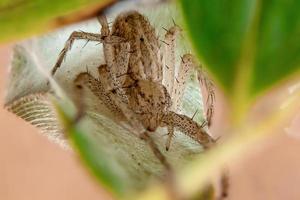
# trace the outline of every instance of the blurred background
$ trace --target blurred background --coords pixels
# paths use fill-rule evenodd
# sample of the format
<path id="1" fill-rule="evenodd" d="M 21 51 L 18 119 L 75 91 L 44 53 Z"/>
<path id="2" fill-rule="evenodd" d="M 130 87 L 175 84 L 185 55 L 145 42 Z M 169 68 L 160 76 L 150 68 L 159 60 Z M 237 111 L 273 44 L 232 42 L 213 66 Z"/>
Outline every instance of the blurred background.
<path id="1" fill-rule="evenodd" d="M 0 47 L 0 142 L 0 199 L 7 200 L 54 200 L 104 199 L 102 200 L 113 199 L 97 183 L 88 173 L 88 172 L 81 164 L 76 155 L 72 152 L 61 149 L 59 146 L 48 141 L 46 137 L 41 136 L 35 128 L 29 124 L 3 109 L 3 100 L 5 93 L 5 87 L 9 64 L 11 56 L 11 51 L 13 44 L 8 44 Z M 299 188 L 300 182 L 300 141 L 294 137 L 288 136 L 287 132 L 292 133 L 298 133 L 300 129 L 300 116 L 296 116 L 286 131 L 280 130 L 281 134 L 275 134 L 273 138 L 255 147 L 255 151 L 250 153 L 242 158 L 230 163 L 230 197 L 227 199 L 236 200 L 264 200 L 268 199 L 273 200 L 296 200 L 300 199 L 300 192 Z M 223 122 L 220 106 L 217 106 L 216 114 L 217 118 L 216 121 Z M 217 126 L 218 122 L 216 122 L 213 129 L 218 129 L 223 126 Z M 273 102 L 275 98 L 271 97 L 268 99 Z M 260 106 L 261 112 L 264 112 L 264 108 Z"/>

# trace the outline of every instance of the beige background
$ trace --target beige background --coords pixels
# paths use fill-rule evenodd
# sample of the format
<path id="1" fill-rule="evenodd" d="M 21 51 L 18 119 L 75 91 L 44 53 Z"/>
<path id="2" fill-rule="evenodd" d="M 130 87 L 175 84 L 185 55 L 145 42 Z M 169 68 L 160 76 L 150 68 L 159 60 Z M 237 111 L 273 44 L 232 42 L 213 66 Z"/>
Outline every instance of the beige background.
<path id="1" fill-rule="evenodd" d="M 0 199 L 7 200 L 50 200 L 103 199 L 111 199 L 82 166 L 77 157 L 73 153 L 67 152 L 61 149 L 56 145 L 50 142 L 44 137 L 38 134 L 37 130 L 30 125 L 2 109 L 5 83 L 5 79 L 7 75 L 7 68 L 10 57 L 11 45 L 5 46 L 0 46 L 0 94 L 1 98 L 0 103 L 0 182 Z M 273 138 L 255 151 L 242 159 L 231 163 L 232 167 L 230 172 L 231 180 L 230 199 L 235 200 L 286 200 L 296 200 L 300 199 L 300 141 L 289 137 L 285 133 Z M 300 116 L 291 122 L 290 130 L 296 133 L 300 128 Z M 217 113 L 218 121 L 222 120 L 220 113 Z"/>

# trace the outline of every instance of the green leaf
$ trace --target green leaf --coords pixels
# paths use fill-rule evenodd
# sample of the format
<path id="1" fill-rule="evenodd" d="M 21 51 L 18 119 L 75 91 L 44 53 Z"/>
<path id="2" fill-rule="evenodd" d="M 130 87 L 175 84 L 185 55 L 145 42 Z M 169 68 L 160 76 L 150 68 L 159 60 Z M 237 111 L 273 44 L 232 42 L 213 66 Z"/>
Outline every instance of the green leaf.
<path id="1" fill-rule="evenodd" d="M 91 134 L 85 133 L 81 127 L 73 123 L 73 115 L 69 113 L 71 109 L 71 106 L 65 103 L 71 103 L 67 101 L 59 102 L 53 98 L 53 104 L 60 120 L 65 128 L 65 133 L 69 134 L 74 147 L 78 148 L 77 152 L 79 153 L 81 157 L 83 162 L 87 165 L 89 170 L 93 173 L 103 186 L 115 196 L 119 196 L 124 193 L 126 187 L 125 182 L 121 180 L 116 171 L 112 166 L 110 160 L 102 146 L 97 143 L 97 139 Z"/>
<path id="2" fill-rule="evenodd" d="M 0 34 L 0 42 L 23 38 L 30 35 L 42 32 L 53 29 L 57 27 L 71 22 L 80 20 L 94 14 L 106 5 L 114 1 L 112 0 L 79 0 L 65 1 L 55 0 L 51 1 L 43 0 L 0 0 L 0 25 L 1 29 Z"/>
<path id="3" fill-rule="evenodd" d="M 179 3 L 182 9 L 188 31 L 193 45 L 198 55 L 219 84 L 224 90 L 228 97 L 232 100 L 232 104 L 243 104 L 248 103 L 251 99 L 285 78 L 298 71 L 300 60 L 300 1 L 294 0 L 273 0 L 269 1 L 239 0 L 230 1 L 226 0 L 221 1 L 217 0 L 192 0 L 188 1 L 180 0 Z"/>
<path id="4" fill-rule="evenodd" d="M 251 85 L 252 92 L 256 93 L 266 88 L 276 82 L 283 79 L 286 76 L 291 74 L 299 69 L 300 65 L 300 15 L 299 11 L 300 7 L 300 1 L 294 0 L 292 1 L 276 0 L 270 1 L 262 1 L 261 5 L 260 20 L 258 27 L 257 34 L 258 34 L 256 42 L 257 46 L 257 50 Z"/>

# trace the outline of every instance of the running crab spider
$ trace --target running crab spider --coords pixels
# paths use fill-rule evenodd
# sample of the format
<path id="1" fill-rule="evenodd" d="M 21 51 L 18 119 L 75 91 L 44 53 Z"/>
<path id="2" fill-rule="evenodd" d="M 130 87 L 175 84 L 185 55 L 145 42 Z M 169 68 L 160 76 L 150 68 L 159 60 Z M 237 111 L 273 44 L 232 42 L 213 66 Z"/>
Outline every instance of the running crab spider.
<path id="1" fill-rule="evenodd" d="M 169 136 L 166 145 L 166 149 L 169 149 L 175 128 L 179 130 L 201 144 L 205 148 L 209 148 L 215 143 L 214 139 L 207 134 L 202 125 L 197 124 L 193 119 L 184 115 L 176 113 L 177 108 L 180 104 L 189 70 L 195 66 L 196 62 L 191 54 L 186 54 L 181 57 L 181 61 L 177 75 L 175 75 L 175 48 L 176 38 L 181 30 L 176 24 L 167 30 L 164 41 L 161 46 L 154 29 L 146 18 L 141 14 L 135 11 L 131 11 L 119 15 L 115 20 L 111 30 L 105 17 L 98 17 L 101 24 L 101 33 L 97 34 L 84 32 L 73 32 L 70 36 L 61 52 L 57 61 L 51 72 L 53 77 L 59 68 L 67 53 L 71 48 L 74 40 L 81 39 L 102 43 L 106 65 L 99 66 L 98 70 L 99 74 L 99 78 L 95 78 L 88 72 L 81 73 L 75 78 L 74 82 L 75 88 L 80 95 L 85 87 L 89 88 L 98 99 L 103 102 L 110 111 L 118 116 L 122 116 L 130 126 L 132 132 L 147 142 L 155 155 L 166 168 L 171 169 L 169 164 L 152 139 L 151 135 L 159 127 L 167 127 Z M 83 112 L 83 108 L 79 106 L 79 113 Z"/>

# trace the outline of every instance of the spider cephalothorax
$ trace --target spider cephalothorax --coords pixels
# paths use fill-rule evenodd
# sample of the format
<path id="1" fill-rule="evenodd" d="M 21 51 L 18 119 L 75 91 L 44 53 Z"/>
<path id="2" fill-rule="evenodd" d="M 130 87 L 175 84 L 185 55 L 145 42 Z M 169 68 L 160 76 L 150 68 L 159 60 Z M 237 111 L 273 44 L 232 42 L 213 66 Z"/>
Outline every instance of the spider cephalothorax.
<path id="1" fill-rule="evenodd" d="M 162 81 L 162 70 L 163 66 L 161 55 L 160 44 L 157 36 L 154 29 L 146 18 L 141 14 L 135 11 L 131 11 L 119 15 L 115 20 L 112 29 L 111 33 L 111 37 L 118 37 L 122 38 L 129 43 L 130 47 L 130 54 L 128 62 L 128 71 L 129 77 L 136 79 L 147 79 L 153 81 Z"/>
<path id="2" fill-rule="evenodd" d="M 171 102 L 170 97 L 164 86 L 155 82 L 150 81 L 146 80 L 138 80 L 134 87 L 130 88 L 128 93 L 130 98 L 129 99 L 129 106 L 131 110 L 135 113 L 142 123 L 146 130 L 153 132 L 158 128 L 156 127 L 162 126 L 162 119 L 169 110 Z"/>

